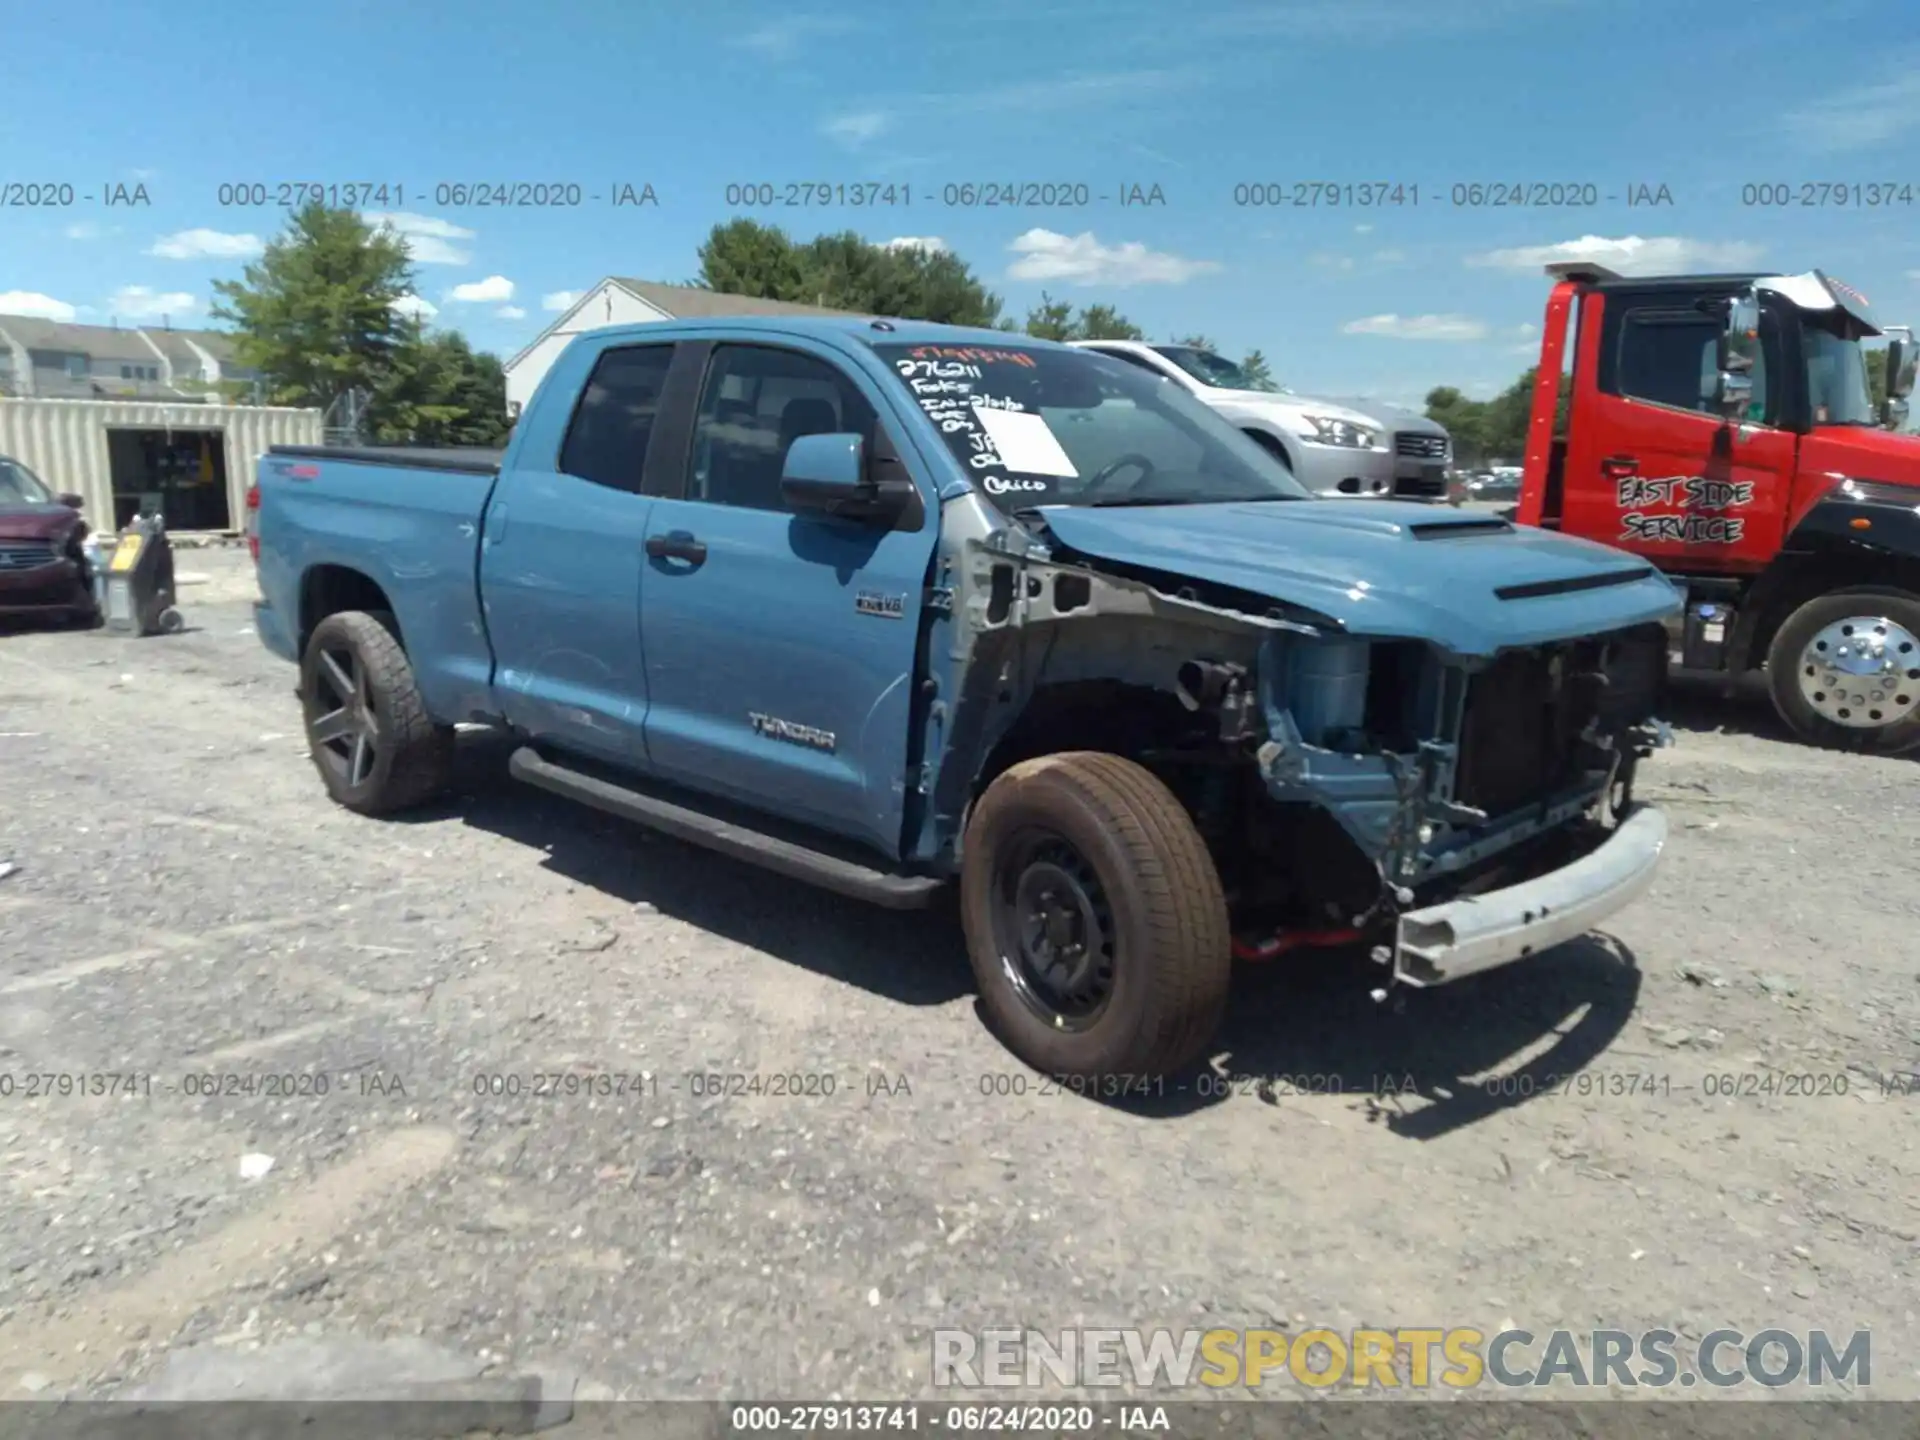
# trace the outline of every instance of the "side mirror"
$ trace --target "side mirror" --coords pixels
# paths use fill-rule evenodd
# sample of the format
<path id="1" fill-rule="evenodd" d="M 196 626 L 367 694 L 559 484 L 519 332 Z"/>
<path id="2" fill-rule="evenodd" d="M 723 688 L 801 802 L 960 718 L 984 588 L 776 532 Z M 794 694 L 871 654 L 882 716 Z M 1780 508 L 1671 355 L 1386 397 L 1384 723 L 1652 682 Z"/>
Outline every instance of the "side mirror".
<path id="1" fill-rule="evenodd" d="M 1911 395 L 1915 387 L 1916 370 L 1920 368 L 1920 354 L 1910 337 L 1891 339 L 1887 351 L 1887 394 L 1889 399 L 1902 400 Z"/>
<path id="2" fill-rule="evenodd" d="M 1749 290 L 1726 301 L 1722 327 L 1716 346 L 1716 375 L 1713 398 L 1714 409 L 1729 419 L 1744 419 L 1753 391 L 1752 373 L 1759 347 L 1760 313 L 1756 297 Z"/>
<path id="3" fill-rule="evenodd" d="M 852 432 L 802 436 L 792 442 L 785 458 L 781 482 L 782 497 L 795 511 L 809 511 L 868 524 L 891 526 L 909 506 L 914 493 L 911 482 L 899 479 L 878 481 L 869 478 L 864 438 Z"/>
<path id="4" fill-rule="evenodd" d="M 79 494 L 71 492 L 63 492 L 56 497 L 59 503 L 72 509 L 79 510 L 84 507 L 84 497 Z"/>

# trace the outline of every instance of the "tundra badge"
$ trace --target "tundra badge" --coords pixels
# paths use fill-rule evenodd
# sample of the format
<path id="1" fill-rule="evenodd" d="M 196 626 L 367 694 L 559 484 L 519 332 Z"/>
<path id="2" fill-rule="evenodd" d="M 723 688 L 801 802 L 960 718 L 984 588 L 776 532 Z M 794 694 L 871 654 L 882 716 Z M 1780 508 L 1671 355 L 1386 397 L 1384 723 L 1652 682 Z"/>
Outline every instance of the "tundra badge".
<path id="1" fill-rule="evenodd" d="M 749 717 L 754 732 L 764 737 L 786 741 L 830 752 L 836 749 L 835 733 L 755 712 L 750 712 Z"/>
<path id="2" fill-rule="evenodd" d="M 871 591 L 860 591 L 856 598 L 856 610 L 859 614 L 873 617 L 898 619 L 903 618 L 906 598 L 905 594 L 889 594 Z"/>

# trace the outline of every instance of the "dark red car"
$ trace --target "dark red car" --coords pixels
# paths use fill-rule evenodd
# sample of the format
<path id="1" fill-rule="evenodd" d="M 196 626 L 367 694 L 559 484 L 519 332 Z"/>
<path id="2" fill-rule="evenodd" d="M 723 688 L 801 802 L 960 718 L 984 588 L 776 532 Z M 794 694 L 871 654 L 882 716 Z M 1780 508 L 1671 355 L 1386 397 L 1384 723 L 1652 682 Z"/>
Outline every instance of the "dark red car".
<path id="1" fill-rule="evenodd" d="M 80 513 L 81 496 L 53 493 L 32 471 L 18 461 L 0 455 L 0 617 L 40 617 L 86 623 L 96 619 L 97 609 L 82 545 L 90 530 Z"/>

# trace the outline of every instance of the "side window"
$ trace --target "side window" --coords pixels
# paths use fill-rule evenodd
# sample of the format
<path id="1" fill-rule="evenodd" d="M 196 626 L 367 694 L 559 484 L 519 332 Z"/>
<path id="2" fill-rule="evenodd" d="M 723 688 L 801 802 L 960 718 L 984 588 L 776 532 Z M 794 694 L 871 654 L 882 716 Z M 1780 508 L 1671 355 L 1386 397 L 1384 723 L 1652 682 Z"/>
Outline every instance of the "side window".
<path id="1" fill-rule="evenodd" d="M 1120 361 L 1160 378 L 1165 378 L 1163 371 L 1148 360 L 1130 352 L 1099 349 L 1094 352 L 1111 360 Z"/>
<path id="2" fill-rule="evenodd" d="M 1715 414 L 1716 357 L 1721 328 L 1718 320 L 1692 309 L 1642 307 L 1631 309 L 1621 318 L 1613 348 L 1610 383 L 1602 387 L 1621 396 L 1695 413 Z M 1768 389 L 1769 360 L 1779 343 L 1771 315 L 1762 319 L 1760 344 L 1752 353 L 1753 392 L 1744 419 L 1756 422 L 1770 418 L 1775 407 Z"/>
<path id="3" fill-rule="evenodd" d="M 760 346 L 720 345 L 713 353 L 696 418 L 687 498 L 751 509 L 784 510 L 780 481 L 788 448 L 796 438 L 814 434 L 857 433 L 873 443 L 876 420 L 873 410 L 853 382 L 834 365 L 798 352 Z"/>
<path id="4" fill-rule="evenodd" d="M 576 407 L 561 453 L 559 467 L 563 472 L 613 488 L 638 491 L 662 392 L 673 355 L 671 344 L 608 349 L 599 359 Z"/>

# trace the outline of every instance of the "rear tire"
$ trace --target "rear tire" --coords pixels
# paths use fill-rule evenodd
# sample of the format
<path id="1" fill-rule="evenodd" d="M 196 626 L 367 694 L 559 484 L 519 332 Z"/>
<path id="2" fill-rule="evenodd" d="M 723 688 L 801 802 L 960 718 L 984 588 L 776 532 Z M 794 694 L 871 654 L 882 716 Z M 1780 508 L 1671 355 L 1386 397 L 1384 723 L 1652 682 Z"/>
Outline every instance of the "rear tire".
<path id="1" fill-rule="evenodd" d="M 1784 621 L 1770 646 L 1766 666 L 1769 689 L 1777 712 L 1799 739 L 1825 748 L 1886 755 L 1904 754 L 1920 748 L 1920 597 L 1900 590 L 1863 588 L 1832 592 L 1804 603 Z M 1866 645 L 1873 667 L 1862 674 L 1856 643 Z"/>
<path id="2" fill-rule="evenodd" d="M 321 621 L 309 641 L 302 664 L 300 693 L 310 754 L 332 799 L 363 816 L 389 814 L 419 805 L 439 795 L 448 785 L 453 759 L 453 728 L 435 724 L 429 716 L 409 661 L 397 638 L 375 614 L 343 611 Z"/>
<path id="3" fill-rule="evenodd" d="M 1158 778 L 1131 760 L 1101 752 L 1074 752 L 1031 759 L 998 776 L 976 805 L 968 823 L 961 887 L 962 918 L 980 997 L 993 1027 L 1013 1054 L 1046 1075 L 1091 1078 L 1150 1078 L 1178 1071 L 1197 1059 L 1216 1033 L 1226 1006 L 1231 970 L 1228 911 L 1213 860 L 1183 806 Z"/>

